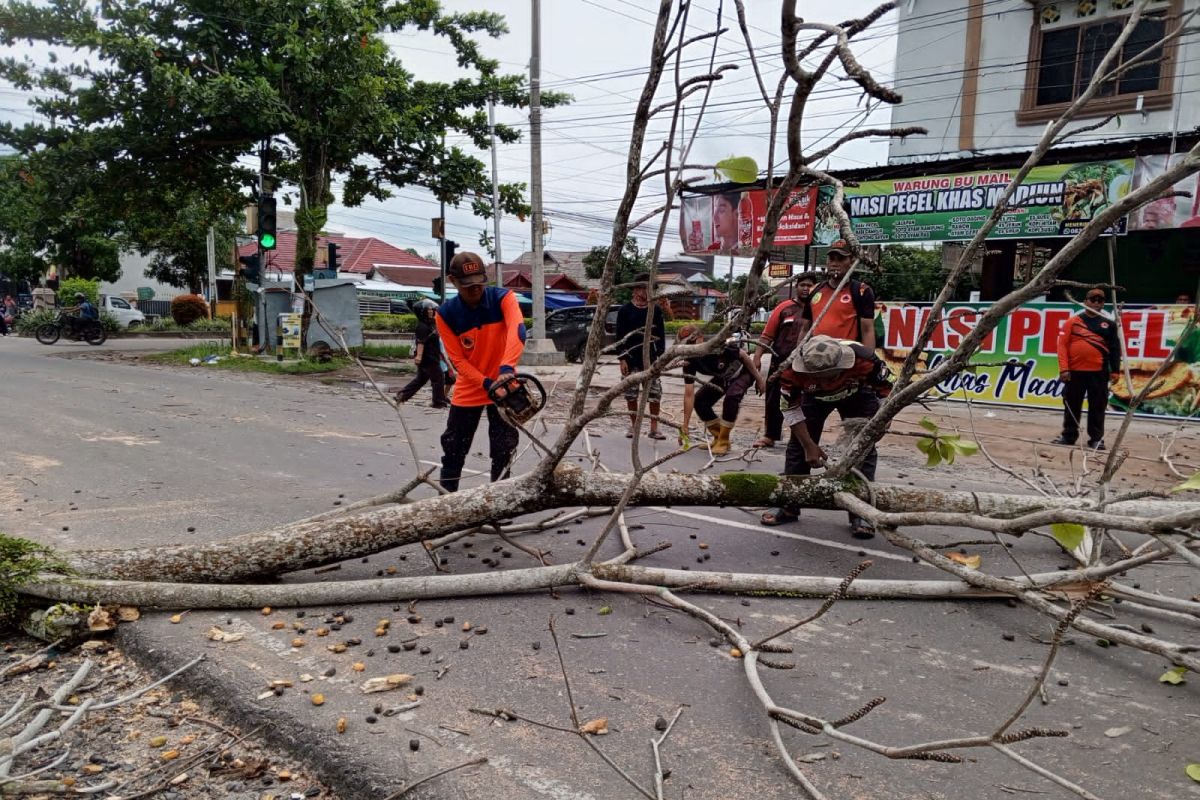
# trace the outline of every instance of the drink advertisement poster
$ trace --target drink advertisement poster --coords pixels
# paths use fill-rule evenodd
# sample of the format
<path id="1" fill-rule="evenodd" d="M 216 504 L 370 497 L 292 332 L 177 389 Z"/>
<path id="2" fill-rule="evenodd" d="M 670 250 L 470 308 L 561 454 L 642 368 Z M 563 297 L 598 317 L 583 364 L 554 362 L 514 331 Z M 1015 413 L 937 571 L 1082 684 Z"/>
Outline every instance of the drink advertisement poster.
<path id="1" fill-rule="evenodd" d="M 977 365 L 972 372 L 964 371 L 939 384 L 934 393 L 956 400 L 1061 410 L 1063 387 L 1058 377 L 1057 344 L 1063 323 L 1080 309 L 1067 303 L 1026 304 L 1007 315 L 985 340 L 971 362 Z M 1171 359 L 1171 353 L 1195 309 L 1179 304 L 1121 308 L 1121 320 L 1130 380 L 1123 375 L 1110 385 L 1110 408 L 1125 410 L 1131 398 L 1139 393 L 1165 359 L 1172 361 L 1150 391 L 1137 413 L 1150 416 L 1200 420 L 1200 329 L 1193 328 Z M 931 303 L 878 303 L 875 329 L 881 355 L 897 375 L 931 310 Z M 936 327 L 922 359 L 922 367 L 935 368 L 967 336 L 990 306 L 986 303 L 947 304 L 943 322 Z"/>
<path id="2" fill-rule="evenodd" d="M 865 181 L 858 186 L 845 188 L 855 233 L 862 243 L 970 240 L 988 218 L 1017 170 L 1011 169 Z M 1035 167 L 1017 188 L 1009 202 L 1011 207 L 989 235 L 990 239 L 1072 237 L 1106 208 L 1132 190 L 1134 174 L 1134 159 L 1108 161 Z M 1127 222 L 1124 218 L 1106 233 L 1125 234 Z"/>
<path id="3" fill-rule="evenodd" d="M 767 191 L 762 189 L 732 190 L 728 192 L 686 195 L 681 199 L 680 234 L 684 252 L 697 255 L 718 254 L 751 256 L 762 241 L 768 202 Z M 816 188 L 793 191 L 777 226 L 774 242 L 775 247 L 804 246 L 812 241 L 816 202 Z"/>

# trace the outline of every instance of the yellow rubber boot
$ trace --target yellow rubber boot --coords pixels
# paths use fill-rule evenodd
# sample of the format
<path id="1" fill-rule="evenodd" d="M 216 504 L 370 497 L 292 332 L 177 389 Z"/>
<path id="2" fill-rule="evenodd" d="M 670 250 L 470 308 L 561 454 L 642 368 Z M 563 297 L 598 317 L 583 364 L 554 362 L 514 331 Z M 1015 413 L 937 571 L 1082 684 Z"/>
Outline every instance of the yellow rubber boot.
<path id="1" fill-rule="evenodd" d="M 719 421 L 716 439 L 712 446 L 712 451 L 713 455 L 723 455 L 728 453 L 731 447 L 730 438 L 731 432 L 733 428 L 733 423 L 728 423 L 723 421 Z"/>
<path id="2" fill-rule="evenodd" d="M 710 445 L 713 449 L 715 451 L 720 438 L 721 424 L 718 419 L 714 419 L 704 424 L 709 435 L 710 441 Z"/>

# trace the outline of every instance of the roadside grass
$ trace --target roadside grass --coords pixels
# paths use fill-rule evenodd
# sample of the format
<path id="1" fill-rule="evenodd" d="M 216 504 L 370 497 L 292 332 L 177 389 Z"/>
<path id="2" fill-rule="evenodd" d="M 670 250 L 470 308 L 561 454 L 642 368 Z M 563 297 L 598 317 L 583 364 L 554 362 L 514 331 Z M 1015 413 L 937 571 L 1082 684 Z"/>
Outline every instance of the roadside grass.
<path id="1" fill-rule="evenodd" d="M 382 359 L 407 359 L 411 357 L 412 349 L 412 345 L 389 345 L 367 344 L 357 349 L 359 356 Z"/>
<path id="2" fill-rule="evenodd" d="M 191 359 L 199 359 L 202 363 L 207 357 L 216 356 L 221 360 L 211 364 L 201 363 L 198 368 L 218 369 L 273 374 L 298 375 L 313 374 L 335 371 L 351 363 L 347 357 L 337 356 L 325 363 L 305 358 L 300 360 L 282 363 L 272 360 L 246 355 L 231 355 L 229 345 L 213 341 L 201 343 L 170 351 L 146 355 L 144 360 L 154 363 L 182 366 L 191 366 Z"/>

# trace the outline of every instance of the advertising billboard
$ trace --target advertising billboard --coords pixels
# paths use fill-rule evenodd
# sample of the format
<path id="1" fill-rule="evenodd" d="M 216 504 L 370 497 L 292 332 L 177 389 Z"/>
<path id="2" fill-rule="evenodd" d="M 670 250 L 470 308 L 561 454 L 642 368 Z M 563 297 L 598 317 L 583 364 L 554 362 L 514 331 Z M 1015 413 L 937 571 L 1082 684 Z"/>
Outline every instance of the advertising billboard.
<path id="1" fill-rule="evenodd" d="M 697 255 L 722 254 L 745 256 L 753 255 L 763 238 L 768 200 L 766 189 L 733 190 L 710 194 L 690 194 L 682 197 L 680 216 L 681 223 L 680 234 L 685 253 Z M 779 248 L 802 246 L 812 241 L 816 201 L 815 187 L 793 192 L 777 226 L 774 245 Z"/>
<path id="2" fill-rule="evenodd" d="M 1015 168 L 869 181 L 845 189 L 855 233 L 862 243 L 970 240 L 983 225 L 1016 172 Z M 1134 159 L 1034 167 L 1012 196 L 1009 209 L 988 237 L 993 239 L 1067 237 L 1074 236 L 1098 214 L 1133 188 Z M 1127 220 L 1107 230 L 1109 234 L 1125 234 Z"/>
<path id="3" fill-rule="evenodd" d="M 1058 378 L 1057 345 L 1062 324 L 1080 309 L 1067 303 L 1036 303 L 1022 306 L 1005 317 L 972 359 L 974 370 L 961 372 L 938 385 L 937 390 L 955 399 L 1062 410 L 1062 385 Z M 1164 359 L 1169 358 L 1194 309 L 1180 304 L 1123 308 L 1120 315 L 1132 385 L 1122 378 L 1111 385 L 1110 406 L 1121 410 L 1145 385 Z M 1200 329 L 1193 329 L 1139 409 L 1140 414 L 1164 417 L 1200 419 Z M 877 304 L 876 331 L 881 354 L 897 374 L 931 311 L 932 303 L 883 303 Z M 990 304 L 984 303 L 947 304 L 943 322 L 935 328 L 923 362 L 929 368 L 935 367 L 970 333 Z"/>

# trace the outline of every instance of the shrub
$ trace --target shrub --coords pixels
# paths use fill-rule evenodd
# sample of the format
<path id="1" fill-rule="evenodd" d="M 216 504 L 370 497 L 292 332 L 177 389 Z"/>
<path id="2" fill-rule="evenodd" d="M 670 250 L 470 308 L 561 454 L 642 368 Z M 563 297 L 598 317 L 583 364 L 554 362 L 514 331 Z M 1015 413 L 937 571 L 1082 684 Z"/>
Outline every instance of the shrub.
<path id="1" fill-rule="evenodd" d="M 370 314 L 362 319 L 363 330 L 399 332 L 412 332 L 416 330 L 417 320 L 416 315 L 408 314 Z"/>
<path id="2" fill-rule="evenodd" d="M 49 572 L 69 573 L 67 566 L 52 550 L 29 540 L 10 536 L 0 532 L 0 623 L 10 620 L 16 612 L 18 604 L 18 590 L 24 585 L 36 579 L 40 573 Z"/>
<path id="3" fill-rule="evenodd" d="M 62 280 L 56 296 L 60 306 L 76 306 L 75 293 L 83 293 L 93 305 L 99 305 L 99 285 L 98 281 L 79 278 L 67 278 Z"/>
<path id="4" fill-rule="evenodd" d="M 20 336 L 32 337 L 37 328 L 43 324 L 56 321 L 58 315 L 57 311 L 46 309 L 35 311 L 28 311 L 20 315 L 14 323 L 14 330 Z"/>
<path id="5" fill-rule="evenodd" d="M 668 335 L 677 335 L 679 330 L 686 325 L 700 325 L 703 332 L 707 334 L 712 334 L 719 330 L 721 326 L 720 321 L 712 320 L 705 322 L 698 320 L 670 320 L 665 322 L 665 329 Z M 765 327 L 765 323 L 761 322 L 752 322 L 749 327 L 751 333 L 756 335 L 761 333 Z"/>
<path id="6" fill-rule="evenodd" d="M 202 297 L 195 295 L 180 295 L 171 300 L 171 316 L 176 323 L 182 326 L 187 325 L 201 318 L 207 318 L 209 311 L 209 307 Z"/>

